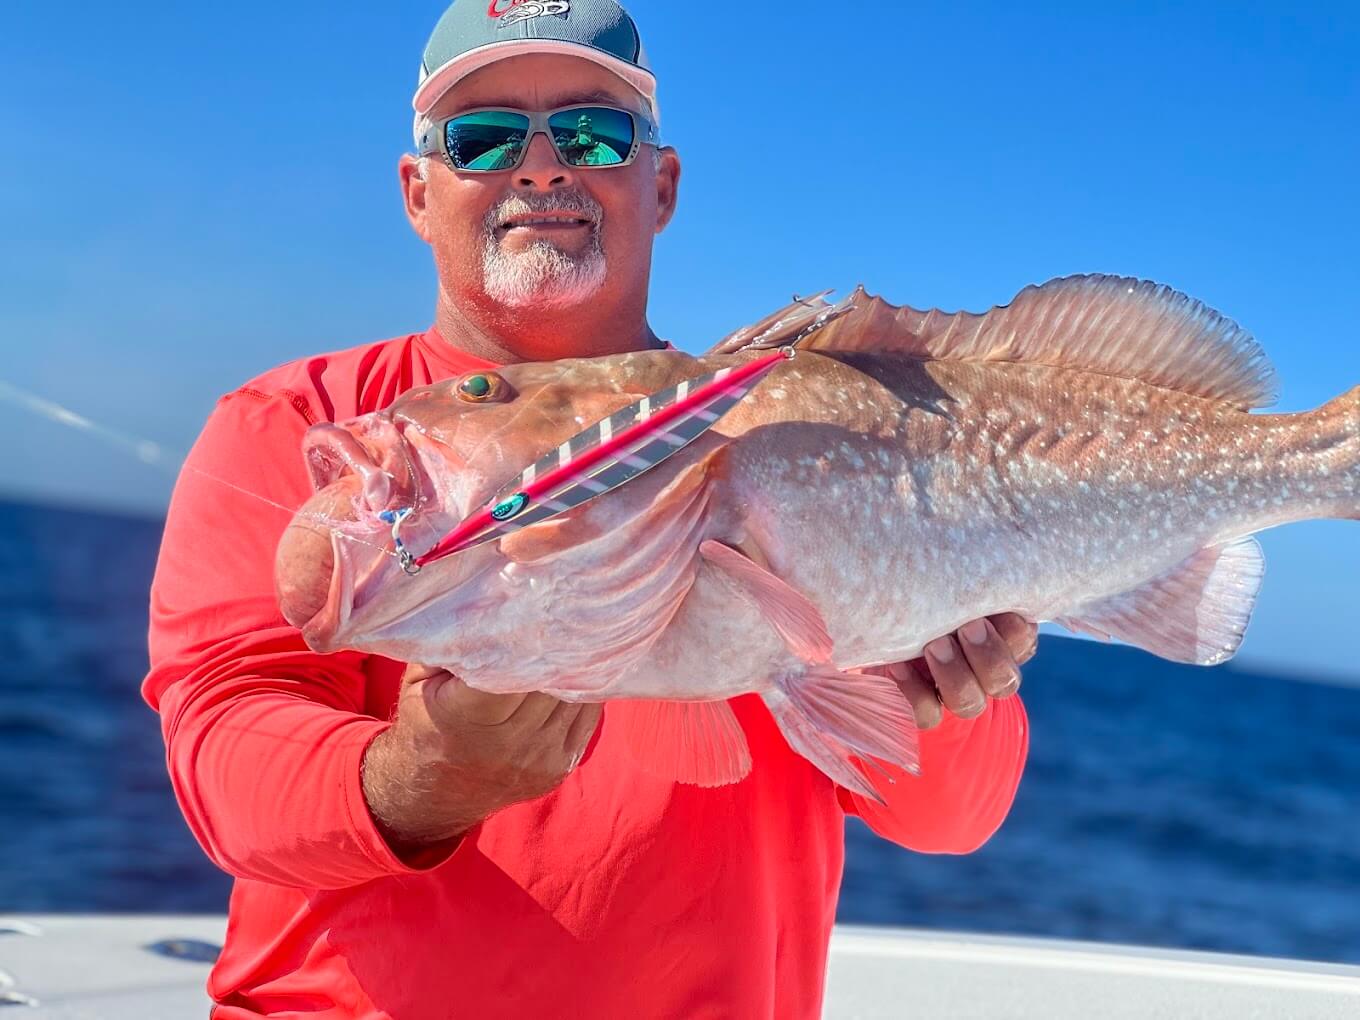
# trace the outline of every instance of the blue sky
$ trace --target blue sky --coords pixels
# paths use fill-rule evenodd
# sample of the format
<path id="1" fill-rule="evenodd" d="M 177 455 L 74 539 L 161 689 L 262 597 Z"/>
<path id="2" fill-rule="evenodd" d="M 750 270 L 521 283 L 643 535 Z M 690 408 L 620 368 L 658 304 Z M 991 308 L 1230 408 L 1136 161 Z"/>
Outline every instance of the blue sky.
<path id="1" fill-rule="evenodd" d="M 685 4 L 642 0 L 631 5 L 662 83 L 663 132 L 685 159 L 679 215 L 658 244 L 652 300 L 653 326 L 691 351 L 799 293 L 860 282 L 898 302 L 979 309 L 1005 301 L 1025 284 L 1072 272 L 1119 272 L 1170 283 L 1231 315 L 1261 338 L 1283 376 L 1282 410 L 1310 408 L 1360 380 L 1355 307 L 1360 281 L 1360 7 L 1346 4 L 935 5 Z M 278 361 L 426 328 L 433 314 L 432 262 L 402 216 L 394 163 L 409 146 L 409 100 L 423 43 L 443 3 L 240 2 L 229 5 L 8 4 L 0 15 L 0 379 L 171 449 L 187 449 L 216 396 Z M 1360 564 L 1360 526 L 1328 521 L 1267 533 L 1268 579 L 1244 660 L 1360 677 L 1351 634 Z M 170 477 L 78 433 L 0 402 L 0 426 L 10 432 L 3 492 L 158 513 L 168 496 Z"/>

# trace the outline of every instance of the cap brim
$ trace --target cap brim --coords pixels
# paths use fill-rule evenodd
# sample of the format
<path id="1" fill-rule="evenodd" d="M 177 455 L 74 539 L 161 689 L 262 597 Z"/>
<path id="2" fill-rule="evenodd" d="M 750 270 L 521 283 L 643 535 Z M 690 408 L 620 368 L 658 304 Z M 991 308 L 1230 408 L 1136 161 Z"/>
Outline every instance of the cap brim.
<path id="1" fill-rule="evenodd" d="M 528 53 L 541 53 L 574 56 L 591 61 L 615 74 L 642 95 L 648 102 L 656 119 L 656 78 L 648 71 L 593 47 L 559 40 L 541 39 L 517 39 L 493 43 L 467 51 L 436 69 L 419 86 L 412 100 L 417 117 L 428 114 L 445 92 L 463 78 L 497 60 Z"/>

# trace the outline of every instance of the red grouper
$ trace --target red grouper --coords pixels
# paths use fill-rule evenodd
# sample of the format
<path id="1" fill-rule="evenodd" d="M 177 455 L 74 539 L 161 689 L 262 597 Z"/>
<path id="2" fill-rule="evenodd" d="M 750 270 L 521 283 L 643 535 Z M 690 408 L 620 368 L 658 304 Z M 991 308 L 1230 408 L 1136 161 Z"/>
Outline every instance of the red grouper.
<path id="1" fill-rule="evenodd" d="M 874 798 L 872 758 L 915 769 L 916 735 L 910 707 L 892 681 L 860 669 L 918 656 L 926 642 L 985 615 L 1008 611 L 1125 641 L 1171 660 L 1214 665 L 1238 649 L 1263 575 L 1263 553 L 1250 534 L 1288 521 L 1360 515 L 1360 387 L 1307 414 L 1249 414 L 1271 400 L 1275 374 L 1256 341 L 1228 319 L 1170 288 L 1130 279 L 1084 275 L 1024 289 L 1011 304 L 980 314 L 898 309 L 859 290 L 707 432 L 655 468 L 576 508 L 405 573 L 392 547 L 392 511 L 410 510 L 400 534 L 414 553 L 424 553 L 542 455 L 649 394 L 766 356 L 828 307 L 821 299 L 793 305 L 731 336 L 702 358 L 671 350 L 509 365 L 410 391 L 384 411 L 309 431 L 304 450 L 318 492 L 296 515 L 280 544 L 275 578 L 283 612 L 316 651 L 352 649 L 448 669 L 472 687 L 495 692 L 544 691 L 567 701 L 608 701 L 609 727 L 624 726 L 646 767 L 692 785 L 737 782 L 752 768 L 745 738 L 725 700 L 752 691 L 763 698 L 789 744 L 840 785 Z"/>

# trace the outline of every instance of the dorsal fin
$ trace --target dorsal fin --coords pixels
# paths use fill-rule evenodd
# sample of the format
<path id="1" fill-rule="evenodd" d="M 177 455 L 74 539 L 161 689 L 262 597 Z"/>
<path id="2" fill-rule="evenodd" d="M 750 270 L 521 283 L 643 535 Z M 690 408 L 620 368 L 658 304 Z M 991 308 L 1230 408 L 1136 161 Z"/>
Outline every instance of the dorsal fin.
<path id="1" fill-rule="evenodd" d="M 1166 286 L 1124 277 L 1090 275 L 1065 277 L 1023 289 L 1010 304 L 983 313 L 926 311 L 894 306 L 858 287 L 845 301 L 851 308 L 810 335 L 799 345 L 803 350 L 901 352 L 932 359 L 1029 362 L 1129 378 L 1250 409 L 1272 403 L 1276 392 L 1276 374 L 1260 345 L 1234 322 L 1197 301 Z M 795 303 L 761 321 L 767 336 L 750 326 L 733 334 L 712 351 L 724 354 L 748 346 L 778 346 L 783 333 L 795 333 L 828 302 L 818 298 Z"/>

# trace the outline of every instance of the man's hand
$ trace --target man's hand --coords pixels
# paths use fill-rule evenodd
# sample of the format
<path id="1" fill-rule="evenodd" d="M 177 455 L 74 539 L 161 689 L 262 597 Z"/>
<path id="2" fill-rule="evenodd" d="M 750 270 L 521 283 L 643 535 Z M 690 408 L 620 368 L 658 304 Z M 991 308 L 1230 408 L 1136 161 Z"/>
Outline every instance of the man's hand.
<path id="1" fill-rule="evenodd" d="M 364 762 L 364 792 L 372 813 L 396 849 L 413 848 L 454 838 L 504 806 L 539 797 L 555 788 L 579 762 L 598 723 L 603 706 L 565 702 L 541 693 L 506 695 L 488 694 L 471 688 L 447 671 L 411 664 L 403 676 L 395 725 L 372 742 Z"/>
<path id="2" fill-rule="evenodd" d="M 984 710 L 988 697 L 1005 698 L 1017 692 L 1021 681 L 1019 665 L 1033 656 L 1037 648 L 1038 627 L 1023 617 L 1008 612 L 968 623 L 955 634 L 936 639 L 925 646 L 925 655 L 917 659 L 883 667 L 911 702 L 919 729 L 929 729 L 941 723 L 943 708 L 962 718 L 973 718 Z"/>

